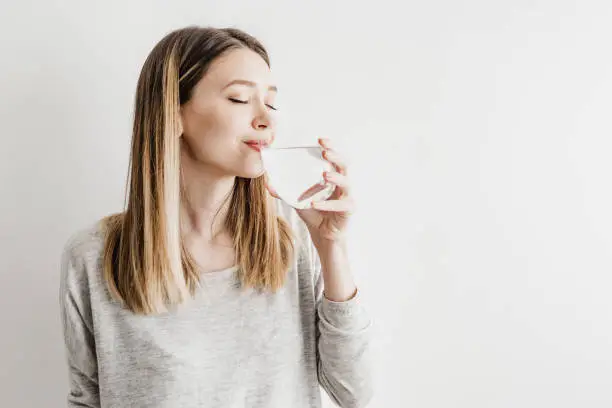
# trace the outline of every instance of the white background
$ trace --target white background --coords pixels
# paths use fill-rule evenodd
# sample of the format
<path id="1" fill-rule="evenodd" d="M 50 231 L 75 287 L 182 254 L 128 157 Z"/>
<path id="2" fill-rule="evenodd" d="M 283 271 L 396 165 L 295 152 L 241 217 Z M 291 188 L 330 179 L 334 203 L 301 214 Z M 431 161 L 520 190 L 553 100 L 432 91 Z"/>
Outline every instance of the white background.
<path id="1" fill-rule="evenodd" d="M 348 158 L 358 207 L 351 228 L 351 260 L 375 324 L 375 396 L 370 407 L 466 408 L 537 407 L 612 407 L 612 186 L 611 134 L 612 88 L 612 3 L 604 1 L 461 1 L 377 2 L 201 1 L 12 1 L 0 5 L 0 325 L 0 407 L 65 407 L 67 377 L 58 308 L 59 252 L 70 233 L 122 206 L 127 171 L 134 90 L 140 68 L 152 46 L 169 31 L 189 24 L 237 26 L 260 38 L 268 48 L 284 105 L 312 136 L 327 136 L 337 141 Z"/>

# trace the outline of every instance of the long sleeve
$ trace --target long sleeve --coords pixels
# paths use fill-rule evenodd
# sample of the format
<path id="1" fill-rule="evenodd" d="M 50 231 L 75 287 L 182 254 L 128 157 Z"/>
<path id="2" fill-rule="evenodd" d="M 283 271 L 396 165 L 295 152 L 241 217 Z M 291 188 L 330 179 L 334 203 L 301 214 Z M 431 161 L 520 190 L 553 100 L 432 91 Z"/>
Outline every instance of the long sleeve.
<path id="1" fill-rule="evenodd" d="M 371 320 L 361 303 L 361 296 L 359 291 L 349 300 L 342 302 L 335 302 L 328 299 L 323 295 L 323 279 L 320 270 L 320 263 L 317 256 L 315 260 L 315 292 L 317 308 L 317 331 L 318 365 L 317 369 L 320 383 L 332 400 L 338 405 L 343 408 L 365 407 L 369 402 L 372 396 L 372 386 L 370 342 Z"/>
<path id="2" fill-rule="evenodd" d="M 75 258 L 72 254 L 72 249 L 69 242 L 64 250 L 61 262 L 61 275 L 59 295 L 60 312 L 66 349 L 66 356 L 68 365 L 69 379 L 68 408 L 77 407 L 100 408 L 97 362 L 89 297 L 85 267 L 83 261 Z"/>

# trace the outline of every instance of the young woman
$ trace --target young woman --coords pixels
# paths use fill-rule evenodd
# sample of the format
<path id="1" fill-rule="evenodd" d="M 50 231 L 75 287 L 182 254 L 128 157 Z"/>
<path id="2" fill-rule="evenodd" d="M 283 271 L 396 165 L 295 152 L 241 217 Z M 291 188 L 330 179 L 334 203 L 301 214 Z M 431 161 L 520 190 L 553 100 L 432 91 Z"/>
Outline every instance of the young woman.
<path id="1" fill-rule="evenodd" d="M 239 30 L 191 26 L 168 34 L 155 46 L 143 66 L 137 86 L 126 209 L 74 233 L 63 250 L 60 302 L 70 378 L 69 407 L 287 407 L 321 407 L 319 385 L 342 407 L 364 407 L 371 397 L 369 336 L 371 321 L 360 303 L 360 296 L 349 270 L 344 233 L 353 207 L 345 163 L 325 140 L 319 140 L 335 170 L 326 176 L 336 187 L 331 198 L 307 210 L 295 210 L 283 203 L 267 184 L 257 143 L 268 144 L 274 140 L 275 92 L 268 55 L 258 40 Z"/>

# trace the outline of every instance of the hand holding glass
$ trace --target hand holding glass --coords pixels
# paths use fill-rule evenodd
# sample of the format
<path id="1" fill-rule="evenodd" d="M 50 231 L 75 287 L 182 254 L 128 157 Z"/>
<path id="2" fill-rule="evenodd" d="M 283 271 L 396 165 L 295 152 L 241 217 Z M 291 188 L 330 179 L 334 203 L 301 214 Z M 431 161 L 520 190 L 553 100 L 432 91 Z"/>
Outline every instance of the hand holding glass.
<path id="1" fill-rule="evenodd" d="M 298 146 L 294 147 L 269 147 L 261 149 L 261 155 L 264 167 L 267 174 L 269 184 L 276 192 L 281 199 L 293 207 L 299 209 L 305 209 L 310 207 L 313 201 L 323 201 L 330 197 L 335 187 L 334 185 L 326 182 L 323 177 L 323 172 L 333 170 L 333 166 L 321 156 L 323 151 L 322 146 Z"/>

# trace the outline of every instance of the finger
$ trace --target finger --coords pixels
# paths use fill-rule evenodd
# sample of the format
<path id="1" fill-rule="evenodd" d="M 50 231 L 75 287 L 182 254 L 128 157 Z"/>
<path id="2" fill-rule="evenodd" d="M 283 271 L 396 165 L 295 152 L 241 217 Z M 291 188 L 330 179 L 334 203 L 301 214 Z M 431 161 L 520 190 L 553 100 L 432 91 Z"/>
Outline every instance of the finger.
<path id="1" fill-rule="evenodd" d="M 326 138 L 319 138 L 318 140 L 320 145 L 325 148 L 328 149 L 329 149 L 333 148 L 333 144 L 330 139 Z"/>
<path id="2" fill-rule="evenodd" d="M 317 183 L 308 189 L 298 197 L 298 201 L 301 201 L 312 196 L 317 193 L 327 188 L 327 186 Z"/>
<path id="3" fill-rule="evenodd" d="M 342 157 L 334 148 L 334 143 L 330 139 L 326 138 L 320 138 L 319 141 L 320 145 L 324 148 L 322 154 L 323 158 L 330 162 L 335 170 L 340 173 L 347 174 L 347 165 L 346 161 Z"/>
<path id="4" fill-rule="evenodd" d="M 341 156 L 338 152 L 331 150 L 323 150 L 323 158 L 332 164 L 338 173 L 347 174 L 346 167 L 346 162 Z"/>
<path id="5" fill-rule="evenodd" d="M 350 185 L 348 177 L 346 175 L 336 172 L 331 171 L 329 172 L 324 172 L 323 176 L 325 180 L 337 186 L 338 193 L 335 198 L 342 196 L 347 196 L 350 192 Z"/>
<path id="6" fill-rule="evenodd" d="M 352 213 L 354 210 L 354 205 L 352 201 L 348 199 L 339 199 L 341 200 L 336 200 L 316 201 L 312 202 L 312 208 L 323 211 Z"/>

